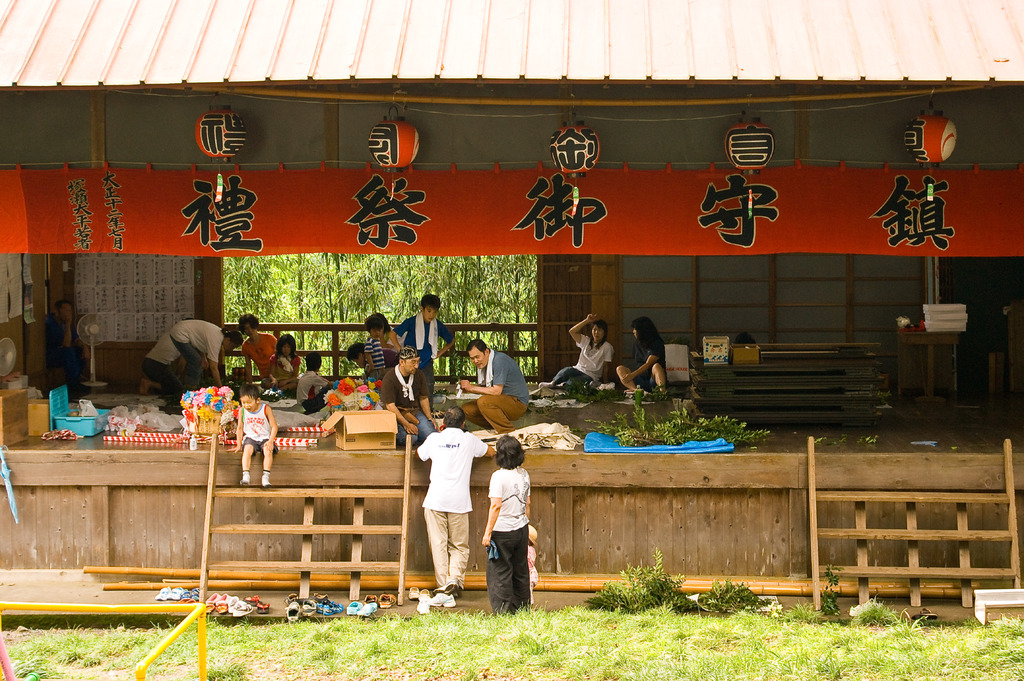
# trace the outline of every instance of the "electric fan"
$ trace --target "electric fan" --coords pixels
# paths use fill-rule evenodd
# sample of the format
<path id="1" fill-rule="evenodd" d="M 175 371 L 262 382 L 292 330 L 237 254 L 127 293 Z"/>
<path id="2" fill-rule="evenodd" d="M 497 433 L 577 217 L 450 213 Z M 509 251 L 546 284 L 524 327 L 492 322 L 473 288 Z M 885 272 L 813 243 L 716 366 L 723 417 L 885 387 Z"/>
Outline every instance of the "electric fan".
<path id="1" fill-rule="evenodd" d="M 97 381 L 96 377 L 95 360 L 96 362 L 95 346 L 107 339 L 107 324 L 104 316 L 94 313 L 88 313 L 80 317 L 77 326 L 79 338 L 90 347 L 90 381 L 81 381 L 83 385 L 90 387 L 104 387 L 108 383 L 103 381 Z"/>
<path id="2" fill-rule="evenodd" d="M 15 345 L 11 338 L 5 337 L 0 340 L 0 377 L 5 377 L 14 370 L 17 358 L 17 353 Z"/>

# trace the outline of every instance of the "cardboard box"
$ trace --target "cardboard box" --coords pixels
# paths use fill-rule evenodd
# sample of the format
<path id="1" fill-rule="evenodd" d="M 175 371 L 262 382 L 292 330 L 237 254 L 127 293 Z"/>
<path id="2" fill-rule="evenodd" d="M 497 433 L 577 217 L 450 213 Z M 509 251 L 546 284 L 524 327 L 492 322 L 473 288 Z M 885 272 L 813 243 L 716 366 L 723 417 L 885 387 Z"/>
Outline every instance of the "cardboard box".
<path id="1" fill-rule="evenodd" d="M 50 407 L 48 399 L 29 399 L 27 407 L 28 413 L 28 436 L 33 437 L 40 436 L 50 430 Z"/>
<path id="2" fill-rule="evenodd" d="M 729 354 L 730 342 L 728 336 L 705 336 L 703 339 L 703 358 L 704 364 L 728 364 L 729 360 Z"/>
<path id="3" fill-rule="evenodd" d="M 10 446 L 28 439 L 27 414 L 28 391 L 20 390 L 0 390 L 0 444 Z"/>
<path id="4" fill-rule="evenodd" d="M 760 355 L 759 346 L 755 345 L 736 345 L 732 347 L 732 363 L 735 365 L 748 365 L 753 364 L 755 365 L 760 363 Z"/>
<path id="5" fill-rule="evenodd" d="M 339 411 L 332 414 L 321 426 L 326 430 L 335 429 L 336 445 L 341 450 L 363 450 L 396 449 L 397 417 L 389 410 L 368 410 L 366 411 Z"/>

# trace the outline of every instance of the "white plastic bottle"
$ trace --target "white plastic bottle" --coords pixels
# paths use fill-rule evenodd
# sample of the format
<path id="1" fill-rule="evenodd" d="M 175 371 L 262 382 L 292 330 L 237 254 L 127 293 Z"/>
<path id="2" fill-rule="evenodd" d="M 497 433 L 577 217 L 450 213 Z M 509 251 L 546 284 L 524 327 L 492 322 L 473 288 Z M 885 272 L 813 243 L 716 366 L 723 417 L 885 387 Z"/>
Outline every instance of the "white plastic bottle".
<path id="1" fill-rule="evenodd" d="M 189 449 L 194 451 L 198 449 L 198 442 L 195 434 L 193 433 L 190 438 L 189 443 Z"/>

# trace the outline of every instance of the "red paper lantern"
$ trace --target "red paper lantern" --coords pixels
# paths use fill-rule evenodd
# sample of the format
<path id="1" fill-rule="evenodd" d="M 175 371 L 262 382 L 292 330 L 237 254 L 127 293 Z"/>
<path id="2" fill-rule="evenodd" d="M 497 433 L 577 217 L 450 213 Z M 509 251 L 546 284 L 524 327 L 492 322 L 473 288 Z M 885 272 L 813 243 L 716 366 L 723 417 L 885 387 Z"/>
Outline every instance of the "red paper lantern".
<path id="1" fill-rule="evenodd" d="M 370 152 L 375 162 L 383 168 L 391 170 L 405 168 L 411 165 L 417 155 L 419 146 L 419 134 L 415 127 L 402 119 L 396 120 L 384 120 L 373 127 L 370 132 L 368 142 Z"/>
<path id="2" fill-rule="evenodd" d="M 947 160 L 954 150 L 956 141 L 956 128 L 954 123 L 939 112 L 928 114 L 923 113 L 909 122 L 904 135 L 904 145 L 919 163 L 934 164 Z"/>
<path id="3" fill-rule="evenodd" d="M 196 120 L 195 131 L 196 142 L 205 155 L 215 158 L 229 158 L 240 151 L 246 139 L 246 131 L 244 123 L 240 116 L 229 109 L 225 109 L 206 112 Z"/>
<path id="4" fill-rule="evenodd" d="M 588 171 L 594 168 L 599 156 L 599 141 L 596 131 L 580 123 L 563 126 L 552 135 L 549 146 L 552 159 L 555 165 L 561 172 L 574 174 Z"/>
<path id="5" fill-rule="evenodd" d="M 725 142 L 725 148 L 728 159 L 737 168 L 743 171 L 755 171 L 764 168 L 771 160 L 774 150 L 774 136 L 772 130 L 757 118 L 750 122 L 740 122 L 731 127 L 726 133 Z"/>

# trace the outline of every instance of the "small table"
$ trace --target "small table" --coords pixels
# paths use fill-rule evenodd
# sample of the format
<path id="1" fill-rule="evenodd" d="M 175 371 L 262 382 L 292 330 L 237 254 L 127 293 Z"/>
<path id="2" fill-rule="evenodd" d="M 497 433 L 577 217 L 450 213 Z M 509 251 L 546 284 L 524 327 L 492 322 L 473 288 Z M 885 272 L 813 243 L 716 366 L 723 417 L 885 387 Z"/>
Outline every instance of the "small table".
<path id="1" fill-rule="evenodd" d="M 926 346 L 926 362 L 924 370 L 924 395 L 916 399 L 920 401 L 945 402 L 944 398 L 935 396 L 934 392 L 935 386 L 935 346 L 940 345 L 949 345 L 952 352 L 952 347 L 959 343 L 959 332 L 929 332 L 898 332 L 898 341 L 900 345 Z M 898 389 L 898 395 L 902 396 L 904 380 L 901 380 Z M 903 378 L 903 370 L 899 378 Z"/>

